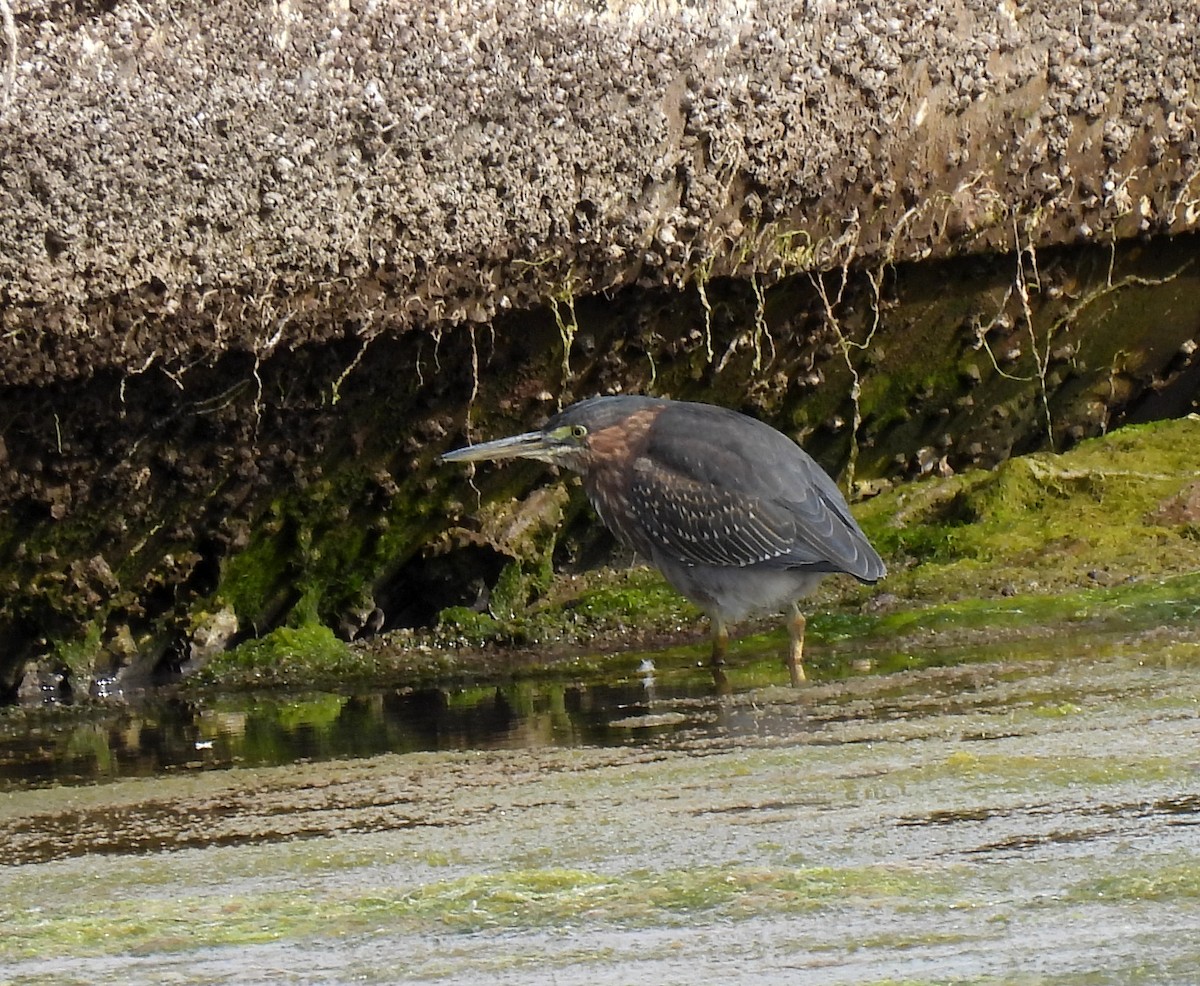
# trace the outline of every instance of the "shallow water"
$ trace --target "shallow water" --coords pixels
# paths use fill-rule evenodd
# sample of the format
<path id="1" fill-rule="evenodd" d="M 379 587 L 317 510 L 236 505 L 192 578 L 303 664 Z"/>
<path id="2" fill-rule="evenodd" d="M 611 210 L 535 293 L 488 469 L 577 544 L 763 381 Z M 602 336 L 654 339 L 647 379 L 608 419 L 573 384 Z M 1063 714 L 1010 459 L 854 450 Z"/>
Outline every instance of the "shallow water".
<path id="1" fill-rule="evenodd" d="M 1154 619 L 1100 627 L 1074 626 L 1031 640 L 870 652 L 829 649 L 813 654 L 814 684 L 792 691 L 775 654 L 742 646 L 730 668 L 732 694 L 717 695 L 690 653 L 648 656 L 656 667 L 615 682 L 565 681 L 457 690 L 160 702 L 121 710 L 42 710 L 9 719 L 9 765 L 17 740 L 45 753 L 10 767 L 0 805 L 0 978 L 10 983 L 298 983 L 477 982 L 831 983 L 873 982 L 1192 983 L 1200 960 L 1200 644 L 1195 624 Z"/>
<path id="2" fill-rule="evenodd" d="M 781 633 L 735 642 L 722 689 L 717 690 L 701 645 L 621 658 L 583 676 L 567 669 L 556 675 L 485 681 L 469 686 L 381 688 L 342 692 L 199 694 L 169 689 L 117 700 L 23 708 L 0 708 L 0 793 L 24 788 L 93 783 L 187 772 L 367 757 L 388 753 L 623 745 L 706 729 L 714 736 L 729 725 L 720 713 L 730 695 L 785 683 Z M 1185 579 L 1137 589 L 1133 605 L 1083 600 L 1075 609 L 1046 599 L 943 612 L 935 609 L 904 614 L 898 630 L 870 645 L 852 636 L 840 644 L 836 620 L 824 619 L 826 643 L 807 662 L 810 681 L 823 685 L 882 674 L 1003 660 L 1070 659 L 1097 653 L 1139 635 L 1148 661 L 1162 660 L 1164 652 L 1150 639 L 1169 626 L 1185 637 L 1200 611 L 1200 581 Z"/>
<path id="3" fill-rule="evenodd" d="M 473 688 L 382 689 L 345 694 L 321 692 L 235 696 L 209 700 L 148 697 L 125 704 L 102 704 L 83 709 L 12 710 L 0 741 L 0 789 L 109 781 L 123 778 L 242 766 L 265 766 L 372 756 L 382 753 L 471 749 L 499 749 L 546 745 L 606 745 L 629 738 L 629 731 L 610 733 L 608 721 L 628 710 L 645 710 L 654 700 L 655 688 L 639 680 L 625 684 L 584 686 L 567 683 L 486 685 Z"/>

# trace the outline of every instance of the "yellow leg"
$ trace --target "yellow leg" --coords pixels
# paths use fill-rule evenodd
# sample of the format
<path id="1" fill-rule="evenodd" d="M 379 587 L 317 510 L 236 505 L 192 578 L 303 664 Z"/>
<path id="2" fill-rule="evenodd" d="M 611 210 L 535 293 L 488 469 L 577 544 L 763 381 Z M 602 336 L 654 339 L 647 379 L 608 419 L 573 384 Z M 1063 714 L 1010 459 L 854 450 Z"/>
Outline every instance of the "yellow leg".
<path id="1" fill-rule="evenodd" d="M 790 638 L 787 659 L 787 665 L 792 687 L 799 687 L 806 679 L 802 661 L 803 657 L 803 648 L 806 619 L 794 602 L 792 615 L 789 621 L 789 632 Z"/>

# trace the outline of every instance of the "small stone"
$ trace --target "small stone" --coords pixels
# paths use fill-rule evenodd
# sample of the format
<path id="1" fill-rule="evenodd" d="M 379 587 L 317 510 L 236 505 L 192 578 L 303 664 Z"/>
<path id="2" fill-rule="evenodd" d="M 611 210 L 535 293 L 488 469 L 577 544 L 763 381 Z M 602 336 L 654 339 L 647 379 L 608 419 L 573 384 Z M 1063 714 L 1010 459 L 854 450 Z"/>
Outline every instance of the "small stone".
<path id="1" fill-rule="evenodd" d="M 217 654 L 223 651 L 238 629 L 238 619 L 232 607 L 225 607 L 204 617 L 194 632 L 189 647 L 189 662 L 193 671 Z"/>

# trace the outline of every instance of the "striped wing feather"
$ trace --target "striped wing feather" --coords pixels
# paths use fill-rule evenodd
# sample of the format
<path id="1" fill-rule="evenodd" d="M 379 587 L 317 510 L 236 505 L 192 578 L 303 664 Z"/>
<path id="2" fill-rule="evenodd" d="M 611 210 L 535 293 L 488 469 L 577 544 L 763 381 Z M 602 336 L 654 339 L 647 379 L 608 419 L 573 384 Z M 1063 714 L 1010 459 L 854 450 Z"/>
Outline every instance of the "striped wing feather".
<path id="1" fill-rule="evenodd" d="M 851 516 L 834 482 L 799 446 L 767 425 L 719 408 L 711 408 L 711 421 L 704 421 L 691 414 L 682 421 L 668 410 L 657 418 L 645 448 L 629 468 L 625 506 L 634 512 L 644 537 L 685 564 L 742 567 L 755 564 L 845 572 L 870 581 L 882 576 L 882 564 Z"/>

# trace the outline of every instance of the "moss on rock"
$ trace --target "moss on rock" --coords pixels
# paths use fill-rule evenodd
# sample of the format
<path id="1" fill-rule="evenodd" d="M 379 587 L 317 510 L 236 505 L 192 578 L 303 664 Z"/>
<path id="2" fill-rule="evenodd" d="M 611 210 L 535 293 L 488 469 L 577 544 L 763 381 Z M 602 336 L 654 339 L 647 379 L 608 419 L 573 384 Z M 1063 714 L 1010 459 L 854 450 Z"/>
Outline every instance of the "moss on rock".
<path id="1" fill-rule="evenodd" d="M 244 686 L 303 686 L 364 678 L 374 669 L 328 628 L 318 623 L 297 627 L 279 627 L 262 637 L 246 641 L 231 650 L 217 655 L 198 673 L 197 684 L 202 685 L 235 681 Z"/>

